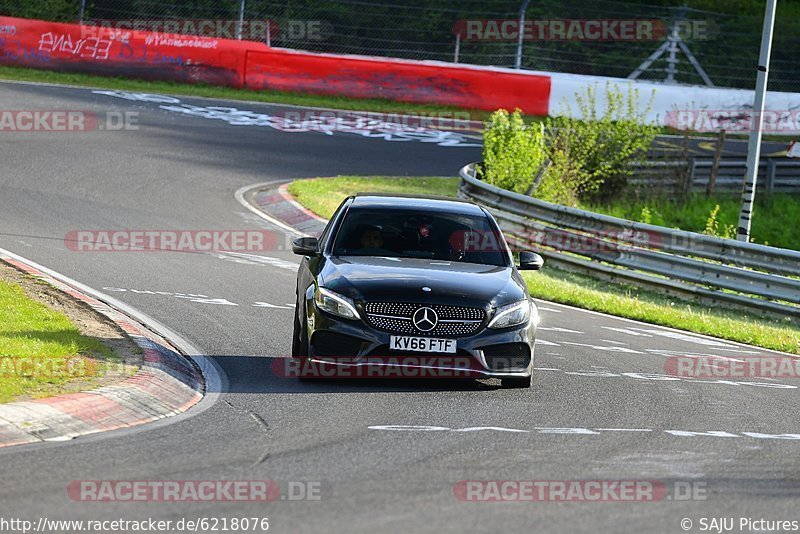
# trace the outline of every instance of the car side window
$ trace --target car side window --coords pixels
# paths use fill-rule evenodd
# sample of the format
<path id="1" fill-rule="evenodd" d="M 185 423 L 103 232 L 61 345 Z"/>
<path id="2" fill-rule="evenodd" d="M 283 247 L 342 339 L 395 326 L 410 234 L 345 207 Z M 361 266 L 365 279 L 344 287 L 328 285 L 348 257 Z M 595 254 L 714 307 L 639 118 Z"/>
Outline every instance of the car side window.
<path id="1" fill-rule="evenodd" d="M 326 250 L 333 229 L 338 226 L 341 213 L 353 198 L 346 198 L 337 208 L 327 224 L 319 238 L 319 250 Z"/>

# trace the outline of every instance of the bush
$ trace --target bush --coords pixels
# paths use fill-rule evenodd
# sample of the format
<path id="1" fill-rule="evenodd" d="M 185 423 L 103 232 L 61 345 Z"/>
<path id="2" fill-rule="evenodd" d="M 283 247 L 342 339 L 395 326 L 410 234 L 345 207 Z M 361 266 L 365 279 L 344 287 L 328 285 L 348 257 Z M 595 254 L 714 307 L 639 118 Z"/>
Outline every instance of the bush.
<path id="1" fill-rule="evenodd" d="M 525 125 L 520 109 L 516 109 L 511 115 L 505 109 L 494 112 L 485 128 L 483 153 L 484 165 L 479 171 L 480 176 L 487 182 L 501 188 L 523 193 L 531 186 L 545 159 L 543 126 L 539 124 Z"/>
<path id="2" fill-rule="evenodd" d="M 592 177 L 583 166 L 580 158 L 575 153 L 576 148 L 570 136 L 560 135 L 558 131 L 551 128 L 548 131 L 546 151 L 550 165 L 545 171 L 537 188 L 532 193 L 538 198 L 554 203 L 571 206 L 577 206 L 581 194 L 595 189 L 597 185 L 592 182 Z"/>
<path id="3" fill-rule="evenodd" d="M 660 128 L 643 123 L 648 110 L 638 113 L 638 91 L 632 87 L 626 96 L 618 89 L 607 86 L 604 105 L 598 108 L 595 88 L 588 87 L 583 95 L 577 95 L 578 112 L 571 117 L 548 118 L 543 124 L 526 124 L 519 109 L 510 114 L 504 110 L 495 111 L 484 133 L 484 167 L 480 174 L 486 181 L 500 187 L 522 193 L 531 190 L 533 195 L 546 201 L 575 206 L 579 200 L 600 201 L 616 197 L 626 186 L 632 171 L 632 164 L 643 160 Z M 533 184 L 541 171 L 539 183 Z"/>
<path id="4" fill-rule="evenodd" d="M 579 193 L 582 199 L 590 201 L 600 201 L 614 198 L 626 188 L 628 179 L 632 174 L 632 164 L 643 161 L 649 148 L 659 131 L 659 127 L 645 123 L 653 96 L 643 112 L 638 111 L 639 91 L 631 86 L 626 96 L 620 89 L 607 85 L 605 92 L 605 101 L 598 105 L 596 87 L 588 86 L 583 94 L 576 94 L 577 112 L 571 112 L 572 117 L 558 117 L 548 120 L 548 126 L 553 138 L 565 138 L 558 143 L 571 147 L 570 157 L 578 160 L 583 171 L 587 175 Z"/>

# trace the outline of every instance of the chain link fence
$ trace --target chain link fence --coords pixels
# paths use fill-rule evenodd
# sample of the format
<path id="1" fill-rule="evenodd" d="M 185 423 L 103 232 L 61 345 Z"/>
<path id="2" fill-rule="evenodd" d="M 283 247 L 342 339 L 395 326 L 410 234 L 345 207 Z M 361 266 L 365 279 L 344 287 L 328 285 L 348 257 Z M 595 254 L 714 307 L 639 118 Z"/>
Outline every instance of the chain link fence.
<path id="1" fill-rule="evenodd" d="M 522 0 L 429 0 L 410 2 L 395 0 L 340 0 L 323 2 L 308 0 L 82 0 L 0 0 L 0 14 L 63 21 L 94 21 L 102 24 L 139 23 L 143 29 L 153 29 L 152 25 L 172 22 L 182 29 L 174 33 L 196 33 L 202 22 L 217 21 L 225 24 L 204 24 L 201 35 L 268 41 L 270 46 L 314 51 L 514 67 L 518 52 L 517 27 L 528 31 L 521 45 L 520 68 L 527 69 L 615 77 L 625 77 L 685 84 L 712 84 L 719 87 L 754 88 L 763 12 L 761 2 L 739 0 L 728 14 L 682 6 L 680 0 L 648 0 L 659 5 L 611 0 L 539 0 L 527 3 Z M 769 90 L 800 92 L 800 2 L 779 2 L 770 73 Z M 651 34 L 624 38 L 623 25 L 650 24 Z M 522 5 L 527 26 L 517 24 Z M 674 38 L 674 46 L 667 46 L 671 34 Z"/>

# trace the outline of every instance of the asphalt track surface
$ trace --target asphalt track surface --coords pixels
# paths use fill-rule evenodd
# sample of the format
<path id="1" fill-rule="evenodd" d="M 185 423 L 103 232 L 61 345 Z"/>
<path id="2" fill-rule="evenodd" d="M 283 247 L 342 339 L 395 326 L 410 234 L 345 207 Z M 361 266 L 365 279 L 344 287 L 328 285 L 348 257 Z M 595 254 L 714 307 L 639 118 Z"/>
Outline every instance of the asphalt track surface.
<path id="1" fill-rule="evenodd" d="M 764 351 L 543 302 L 534 388 L 503 391 L 495 381 L 328 381 L 303 383 L 271 373 L 271 361 L 289 355 L 294 289 L 293 255 L 280 249 L 253 257 L 199 253 L 79 253 L 65 246 L 64 235 L 75 229 L 277 229 L 246 210 L 233 197 L 238 188 L 259 182 L 341 174 L 454 175 L 461 165 L 479 158 L 479 149 L 414 141 L 394 142 L 342 133 L 291 133 L 176 113 L 149 102 L 136 102 L 79 89 L 2 83 L 0 97 L 4 109 L 50 109 L 139 112 L 139 130 L 83 133 L 0 133 L 0 246 L 105 292 L 170 327 L 215 360 L 224 373 L 221 394 L 180 416 L 157 424 L 70 441 L 9 448 L 0 452 L 0 515 L 7 519 L 148 519 L 268 517 L 271 532 L 682 532 L 680 521 L 688 517 L 701 532 L 701 518 L 753 518 L 799 520 L 800 406 L 796 379 L 664 380 L 664 364 L 669 355 L 702 353 L 734 358 Z M 71 501 L 65 489 L 74 480 L 188 480 L 300 480 L 319 484 L 321 499 L 304 501 L 183 503 Z M 461 502 L 452 489 L 461 480 L 504 480 L 656 480 L 674 497 L 656 502 Z M 185 102 L 277 113 L 277 106 L 180 99 Z M 699 483 L 701 498 L 685 501 L 677 498 L 674 483 Z M 231 304 L 208 304 L 174 295 L 199 294 Z"/>

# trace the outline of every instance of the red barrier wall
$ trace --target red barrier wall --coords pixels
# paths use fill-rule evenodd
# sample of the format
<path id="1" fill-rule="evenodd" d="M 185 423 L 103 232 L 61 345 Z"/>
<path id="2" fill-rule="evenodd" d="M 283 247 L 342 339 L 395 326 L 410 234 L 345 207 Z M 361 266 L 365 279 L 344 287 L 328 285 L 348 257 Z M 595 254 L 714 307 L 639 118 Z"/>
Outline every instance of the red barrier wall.
<path id="1" fill-rule="evenodd" d="M 245 84 L 250 88 L 296 91 L 364 98 L 382 98 L 407 102 L 439 104 L 490 110 L 501 108 L 513 109 L 518 107 L 528 114 L 547 115 L 550 92 L 550 77 L 546 76 L 458 66 L 432 62 L 418 62 L 355 56 L 338 56 L 323 54 L 313 54 L 282 49 L 273 49 L 265 52 L 249 51 L 246 65 Z"/>
<path id="2" fill-rule="evenodd" d="M 549 110 L 550 77 L 546 75 L 517 73 L 506 70 L 451 65 L 444 63 L 407 61 L 367 57 L 320 54 L 268 48 L 262 43 L 188 36 L 175 36 L 129 30 L 119 30 L 5 17 L 0 17 L 0 64 L 148 79 L 159 79 L 253 88 L 370 98 L 383 98 L 406 102 L 440 104 L 489 110 L 518 107 L 528 114 L 547 115 Z"/>
<path id="3" fill-rule="evenodd" d="M 0 17 L 0 64 L 17 65 L 54 70 L 149 79 L 171 80 L 185 82 L 201 82 L 216 85 L 242 86 L 244 77 L 246 50 L 260 47 L 257 43 L 188 36 L 169 36 L 130 30 L 119 30 L 5 17 Z"/>

